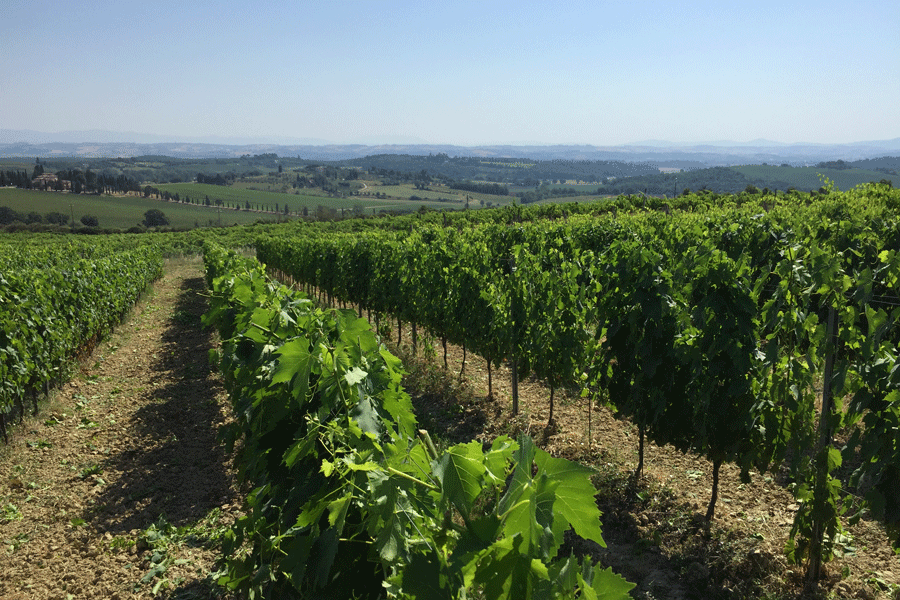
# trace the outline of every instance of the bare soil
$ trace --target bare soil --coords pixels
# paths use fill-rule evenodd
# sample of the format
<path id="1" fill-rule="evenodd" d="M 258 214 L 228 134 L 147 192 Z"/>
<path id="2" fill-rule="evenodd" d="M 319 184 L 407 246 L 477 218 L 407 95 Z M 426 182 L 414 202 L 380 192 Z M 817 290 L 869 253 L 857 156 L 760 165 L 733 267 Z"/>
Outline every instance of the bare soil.
<path id="1" fill-rule="evenodd" d="M 214 538 L 233 520 L 241 507 L 229 458 L 217 440 L 218 428 L 229 419 L 225 394 L 206 357 L 213 340 L 199 325 L 206 305 L 199 261 L 169 262 L 164 275 L 110 338 L 100 344 L 73 379 L 52 393 L 39 415 L 16 427 L 8 445 L 0 450 L 0 551 L 0 597 L 6 600 L 100 598 L 114 600 L 160 597 L 179 598 L 224 598 L 210 578 L 219 555 Z"/>

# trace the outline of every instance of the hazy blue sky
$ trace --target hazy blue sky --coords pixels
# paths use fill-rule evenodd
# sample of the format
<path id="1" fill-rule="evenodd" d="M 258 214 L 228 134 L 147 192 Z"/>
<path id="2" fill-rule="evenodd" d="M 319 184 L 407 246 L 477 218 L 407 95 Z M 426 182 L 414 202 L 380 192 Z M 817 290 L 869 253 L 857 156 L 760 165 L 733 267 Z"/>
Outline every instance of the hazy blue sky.
<path id="1" fill-rule="evenodd" d="M 900 4 L 897 0 L 849 1 L 623 1 L 511 2 L 349 1 L 337 2 L 148 0 L 5 1 L 0 21 L 0 128 L 48 131 L 102 129 L 184 136 L 281 136 L 347 142 L 386 136 L 409 136 L 433 143 L 471 144 L 536 142 L 608 145 L 655 139 L 689 142 L 764 138 L 784 142 L 840 142 L 900 138 Z"/>

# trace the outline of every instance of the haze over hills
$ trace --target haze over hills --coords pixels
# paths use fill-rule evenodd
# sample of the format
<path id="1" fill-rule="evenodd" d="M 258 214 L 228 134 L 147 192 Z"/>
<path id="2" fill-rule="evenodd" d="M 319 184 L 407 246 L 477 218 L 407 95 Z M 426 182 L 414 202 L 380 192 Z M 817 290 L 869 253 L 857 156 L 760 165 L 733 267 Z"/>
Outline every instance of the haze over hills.
<path id="1" fill-rule="evenodd" d="M 379 154 L 400 154 L 423 155 L 443 153 L 452 156 L 509 157 L 549 160 L 611 160 L 652 163 L 666 166 L 705 167 L 763 163 L 801 165 L 833 160 L 848 161 L 900 155 L 900 138 L 839 144 L 794 143 L 790 144 L 761 139 L 748 142 L 718 141 L 703 143 L 683 143 L 660 140 L 649 140 L 617 146 L 577 145 L 504 144 L 471 146 L 428 143 L 421 139 L 397 136 L 370 136 L 350 145 L 309 138 L 271 137 L 181 137 L 100 130 L 74 131 L 50 133 L 27 130 L 0 129 L 0 158 L 57 157 L 127 157 L 157 155 L 184 158 L 216 158 L 269 153 L 318 160 L 344 160 Z"/>
<path id="2" fill-rule="evenodd" d="M 0 145 L 24 143 L 35 145 L 48 144 L 86 144 L 90 143 L 113 144 L 151 144 L 184 143 L 222 145 L 276 144 L 283 145 L 297 144 L 304 145 L 328 145 L 334 142 L 316 138 L 303 138 L 284 136 L 177 136 L 161 134 L 141 133 L 130 131 L 122 132 L 97 129 L 55 132 L 45 132 L 29 130 L 0 129 Z"/>

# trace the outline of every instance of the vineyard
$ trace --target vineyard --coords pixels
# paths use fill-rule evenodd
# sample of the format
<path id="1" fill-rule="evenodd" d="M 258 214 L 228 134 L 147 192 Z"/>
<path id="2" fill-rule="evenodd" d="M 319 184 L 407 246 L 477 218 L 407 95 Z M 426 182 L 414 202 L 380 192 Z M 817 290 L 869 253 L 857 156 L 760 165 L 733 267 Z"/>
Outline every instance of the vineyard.
<path id="1" fill-rule="evenodd" d="M 250 597 L 570 598 L 625 598 L 634 585 L 571 548 L 574 539 L 605 546 L 590 467 L 551 455 L 539 446 L 557 431 L 560 398 L 575 398 L 589 416 L 602 405 L 635 427 L 637 460 L 626 494 L 639 493 L 646 445 L 664 446 L 712 464 L 712 483 L 701 517 L 715 523 L 721 509 L 720 476 L 724 465 L 734 465 L 743 481 L 768 473 L 782 480 L 797 507 L 784 554 L 801 567 L 809 590 L 826 580 L 825 563 L 851 550 L 847 526 L 862 519 L 880 522 L 894 547 L 900 547 L 900 382 L 896 348 L 900 331 L 900 194 L 883 183 L 849 191 L 745 198 L 697 194 L 667 201 L 629 196 L 604 204 L 559 205 L 323 223 L 292 223 L 244 232 L 159 236 L 150 243 L 17 241 L 0 246 L 1 408 L 5 423 L 37 408 L 36 397 L 64 378 L 67 362 L 88 352 L 162 271 L 162 255 L 203 247 L 211 305 L 202 322 L 218 331 L 222 343 L 209 355 L 220 371 L 234 416 L 227 435 L 246 494 L 242 513 L 222 539 L 223 564 L 215 579 L 223 589 Z M 526 434 L 453 444 L 422 428 L 402 381 L 405 367 L 386 347 L 407 340 L 414 356 L 437 350 L 434 362 L 449 370 L 448 349 L 485 360 L 489 398 L 495 396 L 500 372 L 511 374 L 509 413 L 518 415 L 521 382 L 541 382 L 547 389 L 544 430 L 537 442 Z M 254 245 L 255 260 L 226 249 Z"/>
<path id="2" fill-rule="evenodd" d="M 512 412 L 517 413 L 516 379 L 532 374 L 549 386 L 549 428 L 553 427 L 554 390 L 578 387 L 589 402 L 606 402 L 638 427 L 640 448 L 636 476 L 640 478 L 645 438 L 707 457 L 713 463 L 713 486 L 705 518 L 714 519 L 720 466 L 726 461 L 738 464 L 744 477 L 782 465 L 790 471 L 790 488 L 799 506 L 786 551 L 791 560 L 806 562 L 809 582 L 819 581 L 822 565 L 841 549 L 841 516 L 849 512 L 855 521 L 866 513 L 884 521 L 896 545 L 900 545 L 900 410 L 896 376 L 898 245 L 897 194 L 883 184 L 812 201 L 796 198 L 770 205 L 718 206 L 672 213 L 670 208 L 608 217 L 565 215 L 561 222 L 484 223 L 467 227 L 421 227 L 395 233 L 381 231 L 263 238 L 256 243 L 259 260 L 330 301 L 343 301 L 375 315 L 372 320 L 396 319 L 398 333 L 408 322 L 415 347 L 417 327 L 486 358 L 489 370 L 509 362 L 513 373 Z M 835 474 L 844 462 L 854 465 L 847 494 Z M 838 431 L 852 431 L 842 447 L 833 442 Z"/>

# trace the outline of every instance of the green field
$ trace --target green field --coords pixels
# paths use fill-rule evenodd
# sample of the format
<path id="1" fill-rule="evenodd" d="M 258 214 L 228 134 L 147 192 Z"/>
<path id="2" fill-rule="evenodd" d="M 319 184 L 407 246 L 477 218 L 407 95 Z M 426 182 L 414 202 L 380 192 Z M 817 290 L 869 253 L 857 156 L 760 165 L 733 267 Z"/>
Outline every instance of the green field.
<path id="1" fill-rule="evenodd" d="M 159 209 L 168 217 L 172 228 L 190 228 L 218 224 L 220 216 L 222 225 L 251 224 L 260 220 L 275 221 L 279 219 L 279 215 L 239 210 L 222 210 L 220 215 L 218 209 L 194 205 L 170 202 L 134 196 L 113 196 L 79 195 L 56 192 L 45 192 L 12 188 L 0 188 L 0 206 L 7 206 L 20 213 L 36 212 L 44 215 L 49 212 L 57 212 L 74 216 L 77 223 L 84 214 L 98 217 L 100 228 L 127 229 L 141 223 L 147 210 Z"/>
<path id="2" fill-rule="evenodd" d="M 301 195 L 329 197 L 331 195 L 318 188 L 304 188 L 300 190 L 294 188 L 288 183 L 280 182 L 274 183 L 251 180 L 237 180 L 227 186 L 236 190 L 244 190 L 257 191 L 265 193 L 275 193 L 285 195 L 294 195 L 294 193 L 299 191 Z"/>
<path id="3" fill-rule="evenodd" d="M 312 213 L 320 206 L 336 210 L 355 210 L 369 213 L 373 210 L 400 211 L 418 210 L 422 205 L 435 209 L 459 208 L 461 204 L 450 202 L 436 202 L 437 197 L 451 197 L 447 194 L 433 193 L 435 200 L 410 201 L 409 197 L 416 194 L 425 199 L 424 192 L 416 193 L 413 185 L 368 187 L 372 196 L 351 196 L 344 198 L 298 193 L 282 193 L 246 189 L 238 187 L 191 183 L 176 183 L 155 186 L 162 191 L 167 191 L 173 194 L 178 193 L 181 198 L 188 196 L 192 199 L 199 199 L 204 201 L 207 195 L 213 204 L 217 198 L 226 204 L 244 206 L 249 202 L 252 207 L 269 208 L 274 211 L 276 203 L 281 211 L 286 203 L 290 211 L 295 212 L 305 207 Z M 374 198 L 376 192 L 386 193 L 391 198 Z"/>
<path id="4" fill-rule="evenodd" d="M 353 198 L 336 198 L 320 196 L 253 190 L 232 186 L 222 186 L 209 184 L 187 183 L 174 183 L 155 186 L 162 191 L 167 191 L 183 198 L 186 196 L 203 201 L 208 196 L 213 204 L 217 199 L 227 204 L 245 206 L 248 201 L 252 207 L 270 207 L 274 212 L 276 203 L 281 211 L 286 203 L 291 211 L 296 211 L 305 206 L 312 209 L 319 205 L 337 209 L 344 208 L 353 208 L 355 203 Z"/>

